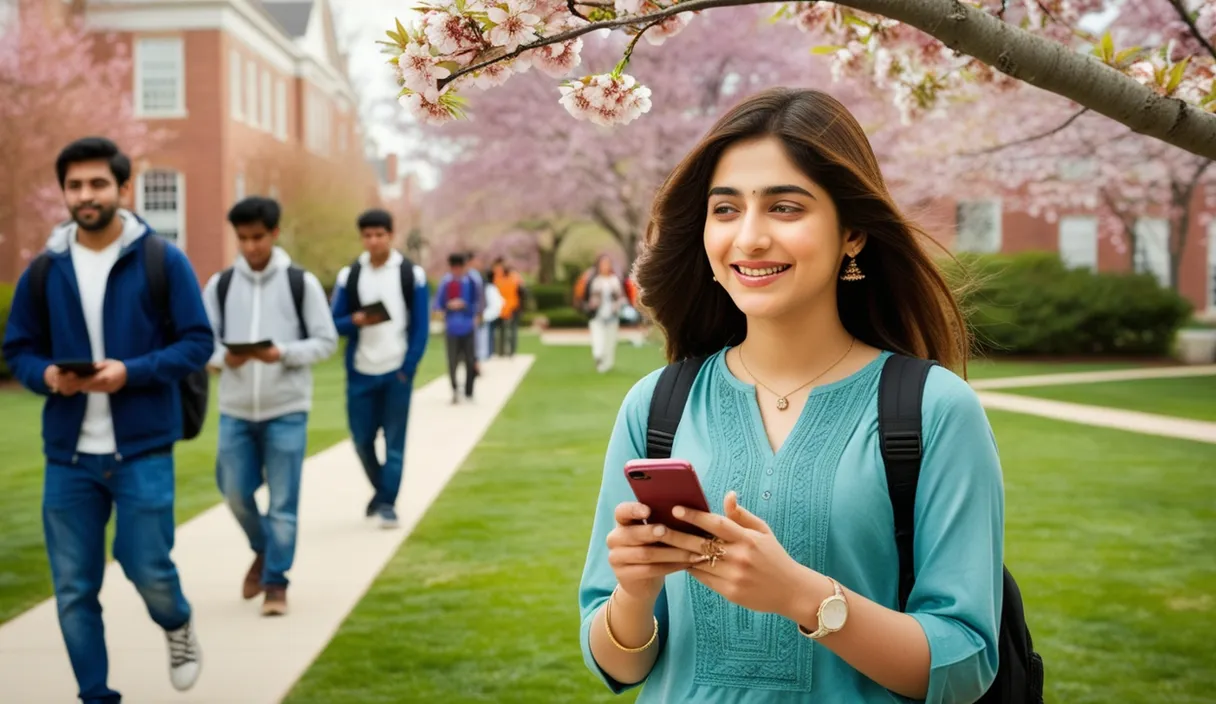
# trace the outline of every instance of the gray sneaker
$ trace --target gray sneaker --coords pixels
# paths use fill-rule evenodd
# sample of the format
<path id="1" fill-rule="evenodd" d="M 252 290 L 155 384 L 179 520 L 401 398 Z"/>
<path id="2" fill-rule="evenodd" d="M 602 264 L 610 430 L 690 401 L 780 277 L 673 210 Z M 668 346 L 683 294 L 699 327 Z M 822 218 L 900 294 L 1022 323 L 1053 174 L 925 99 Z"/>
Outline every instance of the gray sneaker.
<path id="1" fill-rule="evenodd" d="M 384 529 L 395 529 L 399 527 L 398 517 L 395 510 L 392 506 L 383 505 L 378 508 L 378 514 L 380 521 L 380 527 Z"/>
<path id="2" fill-rule="evenodd" d="M 179 691 L 189 690 L 196 682 L 201 670 L 201 649 L 191 620 L 179 629 L 172 631 L 166 631 L 166 636 L 169 653 L 170 679 L 174 688 Z"/>

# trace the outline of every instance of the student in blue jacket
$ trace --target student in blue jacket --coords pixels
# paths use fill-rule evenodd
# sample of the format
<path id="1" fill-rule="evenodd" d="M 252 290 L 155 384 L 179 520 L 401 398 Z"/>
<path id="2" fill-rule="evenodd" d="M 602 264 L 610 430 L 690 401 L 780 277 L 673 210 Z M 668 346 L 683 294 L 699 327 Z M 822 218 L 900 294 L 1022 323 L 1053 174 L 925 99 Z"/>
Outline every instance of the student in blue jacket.
<path id="1" fill-rule="evenodd" d="M 387 211 L 375 209 L 362 213 L 357 222 L 364 251 L 353 264 L 339 271 L 332 302 L 332 312 L 338 333 L 349 338 L 345 353 L 348 422 L 354 446 L 374 491 L 365 511 L 368 518 L 378 517 L 382 528 L 395 528 L 399 525 L 395 507 L 403 475 L 404 447 L 415 374 L 429 340 L 429 293 L 425 272 L 393 248 L 393 219 Z M 388 320 L 373 317 L 359 310 L 380 301 L 389 315 Z M 382 429 L 386 437 L 386 455 L 382 463 L 376 454 L 375 439 Z"/>
<path id="2" fill-rule="evenodd" d="M 56 171 L 72 220 L 53 229 L 43 255 L 49 259 L 42 292 L 32 291 L 30 268 L 18 280 L 3 344 L 4 355 L 19 382 L 46 398 L 42 434 L 46 462 L 43 507 L 44 534 L 62 632 L 81 696 L 85 703 L 119 702 L 120 694 L 107 686 L 108 664 L 99 598 L 106 562 L 106 525 L 112 510 L 117 510 L 114 556 L 143 599 L 154 622 L 166 632 L 172 685 L 180 691 L 192 687 L 200 672 L 201 654 L 187 603 L 170 551 L 174 543 L 174 445 L 184 434 L 178 383 L 204 366 L 212 352 L 213 338 L 195 274 L 185 255 L 173 245 L 162 244 L 169 313 L 176 340 L 170 342 L 151 296 L 145 266 L 155 232 L 120 205 L 131 189 L 131 163 L 112 141 L 101 138 L 86 138 L 69 144 L 57 158 Z M 70 360 L 93 361 L 95 374 L 78 376 L 55 365 Z"/>

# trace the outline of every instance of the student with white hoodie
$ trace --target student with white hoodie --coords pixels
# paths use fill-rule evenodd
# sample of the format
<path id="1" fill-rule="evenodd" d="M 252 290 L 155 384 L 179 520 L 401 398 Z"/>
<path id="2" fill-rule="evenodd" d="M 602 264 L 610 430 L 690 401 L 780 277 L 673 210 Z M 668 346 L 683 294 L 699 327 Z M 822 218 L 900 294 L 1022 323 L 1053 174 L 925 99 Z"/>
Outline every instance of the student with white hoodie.
<path id="1" fill-rule="evenodd" d="M 306 454 L 308 413 L 311 409 L 313 386 L 311 367 L 332 355 L 337 350 L 337 335 L 323 287 L 314 275 L 292 264 L 290 256 L 277 245 L 281 207 L 272 199 L 254 196 L 237 203 L 227 216 L 236 234 L 240 254 L 233 266 L 211 277 L 202 294 L 217 341 L 209 366 L 220 371 L 219 398 L 220 422 L 217 455 L 217 482 L 227 504 L 245 534 L 256 557 L 243 579 L 242 596 L 250 600 L 265 591 L 262 615 L 281 615 L 287 613 L 287 575 L 295 555 L 302 465 Z M 269 490 L 269 511 L 262 516 L 253 496 L 264 482 Z M 248 343 L 265 343 L 258 348 L 229 347 Z"/>

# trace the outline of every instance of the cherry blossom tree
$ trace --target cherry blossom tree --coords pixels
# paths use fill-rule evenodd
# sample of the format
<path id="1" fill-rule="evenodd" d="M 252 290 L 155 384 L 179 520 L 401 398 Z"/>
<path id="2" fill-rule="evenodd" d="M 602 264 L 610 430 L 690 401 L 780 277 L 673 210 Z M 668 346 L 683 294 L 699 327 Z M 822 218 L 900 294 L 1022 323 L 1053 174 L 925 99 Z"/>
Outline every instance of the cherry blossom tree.
<path id="1" fill-rule="evenodd" d="M 1060 95 L 1146 135 L 1209 158 L 1216 158 L 1216 93 L 1213 89 L 1214 57 L 1209 54 L 1178 61 L 1173 43 L 1153 43 L 1151 53 L 1117 43 L 1113 35 L 1094 36 L 1084 29 L 1082 18 L 1108 9 L 1108 0 L 838 0 L 834 2 L 772 2 L 768 0 L 613 0 L 435 0 L 416 4 L 408 26 L 398 21 L 384 44 L 402 88 L 400 102 L 421 121 L 444 122 L 464 115 L 463 91 L 496 86 L 534 67 L 554 77 L 570 75 L 581 62 L 584 36 L 599 30 L 622 30 L 630 39 L 614 67 L 608 73 L 590 73 L 560 83 L 560 102 L 572 116 L 599 124 L 629 124 L 652 108 L 652 90 L 626 71 L 641 38 L 655 46 L 686 29 L 705 10 L 735 5 L 775 5 L 774 20 L 831 37 L 833 42 L 818 47 L 840 74 L 866 75 L 891 87 L 890 95 L 907 120 L 934 108 L 948 97 L 971 96 L 979 89 L 1004 90 L 1023 82 Z M 1137 0 L 1122 7 L 1134 15 L 1167 13 L 1186 26 L 1196 43 L 1210 48 L 1216 27 L 1216 0 Z"/>
<path id="2" fill-rule="evenodd" d="M 446 230 L 467 236 L 485 227 L 530 232 L 535 237 L 543 280 L 548 281 L 556 274 L 556 251 L 579 223 L 590 220 L 613 237 L 631 264 L 647 224 L 650 200 L 663 179 L 727 106 L 749 92 L 775 84 L 825 85 L 831 82 L 828 65 L 808 53 L 796 54 L 804 39 L 794 27 L 767 28 L 764 15 L 753 8 L 733 8 L 720 11 L 668 41 L 662 52 L 639 53 L 632 61 L 638 76 L 659 88 L 648 119 L 612 130 L 592 122 L 563 119 L 563 107 L 551 100 L 552 86 L 544 76 L 533 74 L 520 77 L 512 85 L 492 88 L 470 101 L 471 119 L 448 124 L 415 125 L 422 151 L 412 157 L 443 165 L 441 182 L 428 199 L 434 213 L 442 213 Z M 832 91 L 862 116 L 878 149 L 896 140 L 896 133 L 881 126 L 899 122 L 894 110 L 867 94 L 840 86 Z M 579 55 L 590 61 L 602 61 L 621 52 L 623 40 L 617 35 L 586 37 Z M 900 171 L 894 164 L 889 171 L 897 177 Z"/>
<path id="3" fill-rule="evenodd" d="M 58 17 L 37 0 L 19 0 L 14 6 L 17 11 L 0 38 L 0 260 L 14 268 L 0 272 L 0 276 L 15 277 L 25 263 L 40 250 L 53 224 L 66 217 L 53 165 L 59 150 L 68 142 L 87 135 L 107 135 L 137 162 L 166 135 L 154 132 L 134 117 L 129 78 L 131 62 L 123 44 L 110 37 L 96 35 L 85 30 L 74 16 Z"/>

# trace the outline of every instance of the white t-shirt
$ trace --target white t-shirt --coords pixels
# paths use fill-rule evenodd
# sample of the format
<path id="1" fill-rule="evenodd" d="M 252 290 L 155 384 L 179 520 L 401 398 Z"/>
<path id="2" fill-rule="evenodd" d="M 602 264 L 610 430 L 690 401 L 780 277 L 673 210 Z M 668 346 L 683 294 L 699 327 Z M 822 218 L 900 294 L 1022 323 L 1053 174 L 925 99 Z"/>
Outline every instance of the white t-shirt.
<path id="1" fill-rule="evenodd" d="M 360 328 L 358 344 L 354 357 L 354 367 L 360 374 L 376 376 L 399 370 L 404 363 L 408 345 L 406 337 L 408 314 L 401 288 L 401 268 L 403 259 L 399 253 L 393 252 L 383 266 L 375 267 L 363 257 L 358 283 L 360 301 L 364 306 L 378 301 L 383 303 L 390 316 L 389 321 Z"/>
<path id="2" fill-rule="evenodd" d="M 619 279 L 614 275 L 598 275 L 591 281 L 591 291 L 593 300 L 599 299 L 595 317 L 600 320 L 607 321 L 617 318 L 619 311 L 615 305 L 623 296 L 623 290 Z"/>
<path id="3" fill-rule="evenodd" d="M 106 358 L 103 322 L 103 304 L 109 275 L 121 249 L 121 240 L 117 240 L 102 250 L 95 251 L 85 247 L 73 240 L 69 249 L 80 294 L 82 308 L 90 342 L 93 361 L 102 361 Z M 77 452 L 88 454 L 112 454 L 117 452 L 115 435 L 108 394 L 102 393 L 88 393 L 86 412 L 77 443 Z"/>

